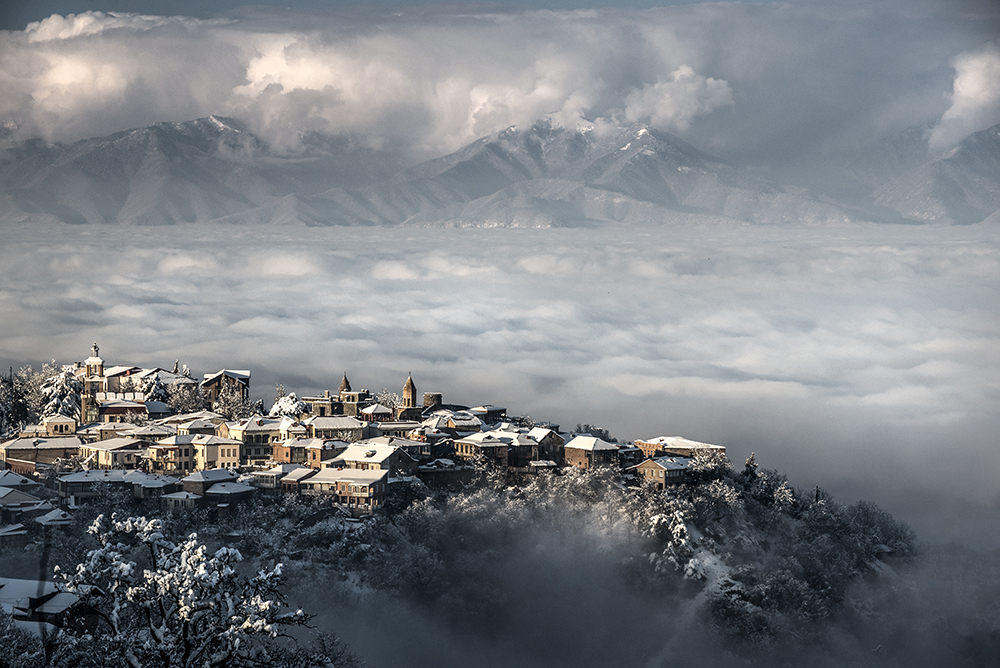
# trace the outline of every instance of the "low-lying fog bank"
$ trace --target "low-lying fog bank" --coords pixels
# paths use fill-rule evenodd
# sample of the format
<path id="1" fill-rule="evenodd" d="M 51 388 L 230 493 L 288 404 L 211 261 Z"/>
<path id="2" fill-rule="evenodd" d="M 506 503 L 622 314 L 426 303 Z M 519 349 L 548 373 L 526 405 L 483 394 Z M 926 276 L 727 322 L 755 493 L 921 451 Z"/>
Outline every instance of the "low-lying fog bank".
<path id="1" fill-rule="evenodd" d="M 999 390 L 1000 233 L 983 226 L 960 228 L 846 225 L 835 229 L 674 224 L 655 229 L 336 229 L 215 227 L 137 228 L 0 228 L 0 359 L 5 366 L 82 360 L 96 339 L 107 362 L 169 367 L 178 358 L 199 374 L 225 367 L 253 370 L 252 394 L 271 402 L 275 381 L 300 394 L 335 388 L 344 370 L 357 387 L 396 389 L 411 372 L 419 391 L 441 391 L 450 402 L 496 404 L 571 428 L 580 422 L 603 425 L 620 439 L 678 434 L 726 445 L 738 466 L 753 450 L 762 465 L 778 469 L 796 486 L 824 488 L 845 502 L 869 498 L 912 525 L 923 539 L 990 547 L 1000 544 L 995 518 L 1000 498 L 996 408 Z"/>

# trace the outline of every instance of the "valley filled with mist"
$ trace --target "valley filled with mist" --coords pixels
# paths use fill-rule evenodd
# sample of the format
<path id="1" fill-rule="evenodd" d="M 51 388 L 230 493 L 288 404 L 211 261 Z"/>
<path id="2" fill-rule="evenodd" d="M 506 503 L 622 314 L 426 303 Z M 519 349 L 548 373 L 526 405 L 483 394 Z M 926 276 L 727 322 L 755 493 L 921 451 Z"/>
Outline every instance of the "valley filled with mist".
<path id="1" fill-rule="evenodd" d="M 993 305 L 1000 299 L 1000 238 L 991 227 L 844 225 L 830 227 L 734 226 L 731 221 L 681 218 L 656 226 L 604 229 L 241 228 L 199 225 L 144 228 L 62 225 L 0 228 L 0 360 L 6 366 L 79 361 L 96 339 L 110 361 L 169 368 L 177 358 L 197 372 L 222 366 L 253 370 L 252 395 L 269 401 L 276 381 L 302 395 L 335 388 L 344 371 L 362 387 L 399 389 L 409 371 L 421 388 L 466 405 L 491 403 L 569 428 L 580 422 L 601 425 L 623 440 L 677 434 L 728 446 L 736 463 L 753 453 L 806 488 L 818 485 L 845 500 L 870 498 L 931 539 L 961 538 L 977 545 L 997 545 L 996 395 L 1000 366 Z"/>

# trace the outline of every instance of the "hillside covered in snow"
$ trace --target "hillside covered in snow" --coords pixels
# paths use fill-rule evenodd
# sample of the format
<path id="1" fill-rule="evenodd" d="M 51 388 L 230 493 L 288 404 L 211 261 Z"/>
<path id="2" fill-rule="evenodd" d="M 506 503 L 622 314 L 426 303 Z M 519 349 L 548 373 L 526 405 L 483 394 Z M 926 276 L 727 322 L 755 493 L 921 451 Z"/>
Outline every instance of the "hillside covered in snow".
<path id="1" fill-rule="evenodd" d="M 276 154 L 235 119 L 213 116 L 194 121 L 165 123 L 63 145 L 33 140 L 8 147 L 0 161 L 0 223 L 60 222 L 74 224 L 158 225 L 217 222 L 241 225 L 517 227 L 591 226 L 636 223 L 658 224 L 690 216 L 757 224 L 826 224 L 850 221 L 967 224 L 994 219 L 1000 206 L 1000 127 L 976 133 L 943 156 L 931 156 L 919 128 L 887 139 L 849 158 L 847 166 L 828 178 L 813 175 L 811 188 L 780 184 L 763 169 L 724 163 L 664 131 L 639 123 L 619 128 L 585 125 L 569 129 L 544 118 L 528 127 L 512 127 L 482 138 L 449 155 L 408 167 L 400 156 L 354 144 L 350 139 L 310 135 L 302 137 L 302 150 L 294 156 Z M 842 183 L 849 182 L 851 193 L 846 197 Z"/>

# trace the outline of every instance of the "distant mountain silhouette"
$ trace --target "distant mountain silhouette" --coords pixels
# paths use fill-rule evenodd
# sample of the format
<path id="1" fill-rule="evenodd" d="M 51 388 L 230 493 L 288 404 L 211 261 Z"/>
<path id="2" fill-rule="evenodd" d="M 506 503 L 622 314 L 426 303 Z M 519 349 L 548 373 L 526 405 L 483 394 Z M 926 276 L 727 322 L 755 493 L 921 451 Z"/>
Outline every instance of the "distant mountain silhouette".
<path id="1" fill-rule="evenodd" d="M 702 214 L 754 223 L 825 223 L 852 220 L 907 220 L 913 222 L 975 223 L 1000 210 L 1000 126 L 971 136 L 946 156 L 928 156 L 922 130 L 910 131 L 875 145 L 859 156 L 845 180 L 862 195 L 841 200 L 806 189 L 775 183 L 754 170 L 726 164 L 671 135 L 641 124 L 606 132 L 592 127 L 566 128 L 545 119 L 523 129 L 513 127 L 477 140 L 454 153 L 404 169 L 397 157 L 351 145 L 347 140 L 316 136 L 302 137 L 307 157 L 277 156 L 237 120 L 213 116 L 183 123 L 164 123 L 65 145 L 49 145 L 37 139 L 12 146 L 0 161 L 0 222 L 9 224 L 42 221 L 135 225 L 216 222 L 236 224 L 520 226 L 567 226 L 664 221 L 679 213 Z"/>
<path id="2" fill-rule="evenodd" d="M 936 157 L 905 171 L 878 188 L 872 195 L 878 204 L 889 207 L 916 221 L 959 224 L 973 224 L 988 219 L 1000 221 L 1000 129 L 999 125 L 973 134 L 942 156 Z"/>

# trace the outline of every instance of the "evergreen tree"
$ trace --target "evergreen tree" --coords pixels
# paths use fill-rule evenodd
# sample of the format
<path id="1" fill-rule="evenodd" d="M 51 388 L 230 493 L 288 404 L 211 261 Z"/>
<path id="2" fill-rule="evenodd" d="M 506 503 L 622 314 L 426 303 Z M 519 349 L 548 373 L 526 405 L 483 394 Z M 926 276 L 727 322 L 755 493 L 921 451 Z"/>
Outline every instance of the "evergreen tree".
<path id="1" fill-rule="evenodd" d="M 299 399 L 294 392 L 287 394 L 283 394 L 283 388 L 279 385 L 282 391 L 282 395 L 278 397 L 268 413 L 269 417 L 276 417 L 287 416 L 295 418 L 308 411 L 308 405 Z"/>
<path id="2" fill-rule="evenodd" d="M 199 411 L 204 409 L 205 405 L 205 399 L 199 386 L 193 383 L 189 383 L 175 382 L 170 384 L 167 389 L 168 395 L 167 403 L 175 412 L 181 414 Z"/>
<path id="3" fill-rule="evenodd" d="M 83 384 L 76 379 L 71 366 L 63 366 L 61 371 L 49 377 L 43 381 L 39 388 L 43 405 L 40 414 L 41 418 L 57 415 L 61 415 L 79 420 L 81 419 L 81 394 L 83 390 Z"/>
<path id="4" fill-rule="evenodd" d="M 164 402 L 169 404 L 170 398 L 168 389 L 163 383 L 158 374 L 154 374 L 145 378 L 141 385 L 140 390 L 143 395 L 145 402 L 154 401 Z"/>
<path id="5" fill-rule="evenodd" d="M 241 388 L 234 383 L 228 383 L 224 382 L 221 388 L 216 401 L 213 405 L 212 410 L 227 420 L 242 420 L 254 415 L 254 405 L 248 399 L 244 398 Z"/>

